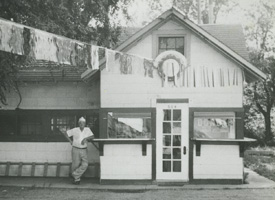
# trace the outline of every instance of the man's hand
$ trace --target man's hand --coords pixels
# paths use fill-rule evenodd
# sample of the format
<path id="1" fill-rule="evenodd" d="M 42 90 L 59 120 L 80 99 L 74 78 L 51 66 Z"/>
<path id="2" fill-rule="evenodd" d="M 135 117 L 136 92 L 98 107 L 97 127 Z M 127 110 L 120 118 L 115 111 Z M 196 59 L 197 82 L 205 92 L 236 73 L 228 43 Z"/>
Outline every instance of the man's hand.
<path id="1" fill-rule="evenodd" d="M 82 140 L 81 143 L 83 145 L 87 143 L 87 142 L 86 138 Z"/>

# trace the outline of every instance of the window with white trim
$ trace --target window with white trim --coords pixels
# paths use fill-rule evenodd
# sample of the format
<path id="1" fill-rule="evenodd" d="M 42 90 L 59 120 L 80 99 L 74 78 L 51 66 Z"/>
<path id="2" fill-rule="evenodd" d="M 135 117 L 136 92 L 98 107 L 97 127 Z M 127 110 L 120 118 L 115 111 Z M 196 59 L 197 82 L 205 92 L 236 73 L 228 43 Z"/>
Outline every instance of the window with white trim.
<path id="1" fill-rule="evenodd" d="M 184 37 L 159 37 L 158 54 L 159 54 L 165 51 L 170 50 L 174 50 L 179 52 L 183 54 L 184 56 Z"/>
<path id="2" fill-rule="evenodd" d="M 194 115 L 194 136 L 195 138 L 216 139 L 234 139 L 236 138 L 235 127 L 235 113 L 231 112 L 214 112 L 216 113 L 210 112 L 195 112 Z"/>
<path id="3" fill-rule="evenodd" d="M 151 114 L 150 112 L 146 113 L 124 113 L 112 112 L 108 112 L 108 138 L 151 138 Z"/>

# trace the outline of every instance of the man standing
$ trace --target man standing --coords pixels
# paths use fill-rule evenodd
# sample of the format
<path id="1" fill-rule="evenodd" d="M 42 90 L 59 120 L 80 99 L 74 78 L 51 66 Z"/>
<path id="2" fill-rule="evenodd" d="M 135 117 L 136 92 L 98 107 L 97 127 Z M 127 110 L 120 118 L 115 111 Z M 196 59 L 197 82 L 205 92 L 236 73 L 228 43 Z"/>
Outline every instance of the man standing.
<path id="1" fill-rule="evenodd" d="M 91 128 L 85 127 L 86 123 L 86 120 L 82 117 L 78 120 L 79 125 L 80 126 L 67 131 L 63 130 L 61 131 L 72 145 L 72 174 L 71 174 L 74 179 L 73 183 L 78 185 L 80 182 L 81 177 L 88 167 L 87 142 L 89 140 L 95 137 L 94 136 L 94 135 L 90 129 Z M 71 136 L 72 138 L 74 140 L 71 140 Z"/>

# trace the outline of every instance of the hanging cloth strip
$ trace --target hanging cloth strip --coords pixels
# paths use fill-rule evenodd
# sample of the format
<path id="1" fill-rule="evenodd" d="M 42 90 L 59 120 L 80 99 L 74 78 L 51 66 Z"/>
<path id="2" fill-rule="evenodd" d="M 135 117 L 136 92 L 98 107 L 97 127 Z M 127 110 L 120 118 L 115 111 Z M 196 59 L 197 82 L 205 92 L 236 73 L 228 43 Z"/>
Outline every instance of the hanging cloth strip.
<path id="1" fill-rule="evenodd" d="M 23 53 L 23 28 L 16 27 L 10 23 L 9 23 L 5 21 L 0 21 L 0 50 L 17 54 L 22 55 L 23 55 L 24 51 Z M 17 41 L 18 39 L 18 43 L 17 45 Z"/>
<path id="2" fill-rule="evenodd" d="M 127 54 L 121 53 L 120 55 L 119 53 L 120 69 L 120 70 L 122 74 L 132 74 L 132 56 L 131 56 Z"/>
<path id="3" fill-rule="evenodd" d="M 23 28 L 19 27 L 17 27 L 13 25 L 11 31 L 11 37 L 9 41 L 9 45 L 11 49 L 11 52 L 15 54 L 23 55 L 24 54 L 23 47 L 24 42 L 23 33 Z"/>
<path id="4" fill-rule="evenodd" d="M 54 40 L 53 35 L 49 34 L 46 32 L 35 29 L 35 45 L 34 49 L 35 57 L 36 60 L 45 60 L 49 61 L 58 62 L 57 53 L 57 47 L 55 44 Z"/>
<path id="5" fill-rule="evenodd" d="M 57 48 L 56 55 L 58 62 L 58 63 L 65 64 L 71 64 L 71 52 L 73 48 L 73 44 L 70 41 L 70 40 L 64 38 L 58 37 L 53 36 L 53 40 L 56 47 Z"/>
<path id="6" fill-rule="evenodd" d="M 99 47 L 94 45 L 91 45 L 91 66 L 93 70 L 95 70 L 99 69 Z"/>
<path id="7" fill-rule="evenodd" d="M 144 63 L 145 75 L 144 73 L 145 77 L 148 76 L 152 78 L 153 78 L 153 75 L 154 65 L 152 61 L 145 59 L 144 58 Z"/>

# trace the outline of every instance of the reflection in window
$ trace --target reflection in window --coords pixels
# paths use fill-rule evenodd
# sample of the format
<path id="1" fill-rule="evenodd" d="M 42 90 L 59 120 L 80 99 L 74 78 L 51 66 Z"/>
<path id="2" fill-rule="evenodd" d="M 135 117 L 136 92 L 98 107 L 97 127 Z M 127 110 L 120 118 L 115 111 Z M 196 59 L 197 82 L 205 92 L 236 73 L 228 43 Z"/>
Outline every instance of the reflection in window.
<path id="1" fill-rule="evenodd" d="M 108 115 L 108 137 L 111 138 L 150 138 L 151 136 L 151 113 L 115 113 L 109 112 Z"/>
<path id="2" fill-rule="evenodd" d="M 41 116 L 37 115 L 21 115 L 23 116 L 19 116 L 19 133 L 22 135 L 28 135 L 28 134 L 32 135 L 37 134 L 41 134 L 42 132 L 42 121 Z"/>
<path id="3" fill-rule="evenodd" d="M 159 37 L 159 48 L 158 52 L 159 54 L 165 51 L 170 50 L 174 50 L 179 52 L 183 54 L 184 56 L 184 37 Z"/>
<path id="4" fill-rule="evenodd" d="M 194 134 L 195 138 L 200 138 L 211 139 L 209 138 L 218 139 L 231 139 L 235 138 L 235 119 L 234 121 L 235 116 L 234 113 L 195 113 L 194 118 Z"/>
<path id="5" fill-rule="evenodd" d="M 63 129 L 67 130 L 76 127 L 76 117 L 74 116 L 55 116 L 51 118 L 51 131 L 56 134 L 61 134 L 60 130 Z"/>
<path id="6" fill-rule="evenodd" d="M 16 117 L 13 115 L 0 115 L 0 136 L 3 135 L 12 135 L 16 134 Z"/>

